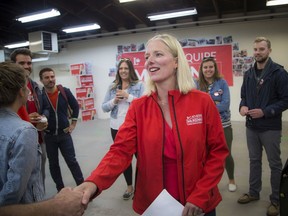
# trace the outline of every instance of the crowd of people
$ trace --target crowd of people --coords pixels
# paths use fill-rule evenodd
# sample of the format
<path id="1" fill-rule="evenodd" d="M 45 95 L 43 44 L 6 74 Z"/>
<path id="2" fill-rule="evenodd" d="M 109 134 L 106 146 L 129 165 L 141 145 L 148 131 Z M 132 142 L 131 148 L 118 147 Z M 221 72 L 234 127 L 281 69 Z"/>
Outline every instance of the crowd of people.
<path id="1" fill-rule="evenodd" d="M 29 76 L 32 71 L 32 53 L 27 49 L 17 49 L 11 55 L 11 62 L 0 63 L 0 134 L 1 144 L 0 153 L 1 157 L 0 166 L 0 216 L 16 215 L 22 216 L 45 215 L 82 215 L 90 202 L 111 186 L 123 172 L 128 188 L 124 191 L 123 199 L 128 201 L 133 195 L 133 210 L 141 215 L 164 189 L 176 200 L 184 206 L 182 216 L 215 216 L 217 205 L 221 202 L 222 198 L 217 186 L 221 179 L 225 168 L 228 176 L 228 189 L 231 193 L 237 190 L 234 172 L 235 163 L 232 154 L 233 133 L 230 110 L 230 94 L 228 85 L 218 68 L 216 59 L 212 57 L 204 58 L 200 64 L 198 79 L 193 79 L 185 54 L 177 38 L 168 34 L 158 34 L 147 41 L 145 53 L 145 68 L 148 74 L 145 84 L 138 78 L 131 60 L 126 58 L 119 60 L 115 79 L 109 86 L 102 105 L 103 112 L 110 112 L 110 125 L 113 144 L 92 173 L 85 180 L 77 160 L 71 135 L 76 126 L 79 112 L 78 103 L 69 89 L 57 84 L 53 68 L 44 68 L 39 73 L 40 80 L 44 86 L 42 90 Z M 282 121 L 282 114 L 288 107 L 288 74 L 282 66 L 272 61 L 270 57 L 271 43 L 266 37 L 257 37 L 254 42 L 254 52 L 255 64 L 245 73 L 241 90 L 241 100 L 238 113 L 246 118 L 246 134 L 250 163 L 249 190 L 238 199 L 238 203 L 245 204 L 260 199 L 262 163 L 262 152 L 265 148 L 271 172 L 271 187 L 270 204 L 267 210 L 267 216 L 287 215 L 287 210 L 283 204 L 287 199 L 287 162 L 283 172 L 280 152 Z M 45 188 L 45 167 L 46 153 L 48 158 L 50 172 L 59 193 L 48 200 L 44 200 Z M 72 174 L 77 186 L 73 188 L 65 187 L 59 165 L 58 150 L 60 150 Z M 133 171 L 131 162 L 136 157 L 136 179 L 133 185 Z M 72 109 L 72 123 L 68 119 L 68 106 Z"/>

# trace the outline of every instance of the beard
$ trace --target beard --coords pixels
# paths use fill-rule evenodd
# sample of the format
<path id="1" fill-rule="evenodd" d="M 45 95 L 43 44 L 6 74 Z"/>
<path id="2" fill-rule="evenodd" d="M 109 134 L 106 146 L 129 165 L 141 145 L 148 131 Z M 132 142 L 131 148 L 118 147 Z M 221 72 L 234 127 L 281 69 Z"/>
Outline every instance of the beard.
<path id="1" fill-rule="evenodd" d="M 269 56 L 264 56 L 266 57 L 254 57 L 254 58 L 256 62 L 261 64 L 266 62 Z"/>

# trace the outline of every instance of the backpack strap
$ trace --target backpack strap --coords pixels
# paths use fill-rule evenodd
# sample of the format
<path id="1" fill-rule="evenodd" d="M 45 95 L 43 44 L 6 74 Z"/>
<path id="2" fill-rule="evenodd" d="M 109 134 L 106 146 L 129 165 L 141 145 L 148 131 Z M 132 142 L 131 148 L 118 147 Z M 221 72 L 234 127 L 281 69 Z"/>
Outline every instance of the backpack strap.
<path id="1" fill-rule="evenodd" d="M 68 99 L 65 91 L 63 86 L 60 84 L 58 84 L 57 87 L 60 92 L 67 102 L 68 104 Z"/>
<path id="2" fill-rule="evenodd" d="M 65 99 L 68 105 L 68 118 L 71 119 L 72 117 L 72 112 L 73 112 L 71 107 L 70 107 L 66 93 L 64 87 L 60 84 L 58 84 L 57 87 L 60 92 Z"/>

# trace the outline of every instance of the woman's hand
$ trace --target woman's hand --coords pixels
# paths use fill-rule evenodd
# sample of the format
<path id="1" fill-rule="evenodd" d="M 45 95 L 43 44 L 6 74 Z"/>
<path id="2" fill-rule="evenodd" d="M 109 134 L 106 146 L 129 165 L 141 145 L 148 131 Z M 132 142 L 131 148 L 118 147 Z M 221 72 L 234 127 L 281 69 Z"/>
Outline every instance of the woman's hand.
<path id="1" fill-rule="evenodd" d="M 94 183 L 90 182 L 85 182 L 81 184 L 73 189 L 73 190 L 82 192 L 83 193 L 82 204 L 86 206 L 87 206 L 90 201 L 90 200 L 94 194 L 95 194 L 97 190 L 97 186 Z"/>

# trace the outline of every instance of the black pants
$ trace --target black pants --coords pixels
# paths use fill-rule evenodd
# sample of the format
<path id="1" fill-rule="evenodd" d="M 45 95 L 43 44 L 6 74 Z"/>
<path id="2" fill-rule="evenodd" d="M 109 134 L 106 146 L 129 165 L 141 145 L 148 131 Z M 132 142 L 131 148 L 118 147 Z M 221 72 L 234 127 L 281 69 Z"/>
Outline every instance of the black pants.
<path id="1" fill-rule="evenodd" d="M 132 168 L 132 164 L 130 164 L 128 168 L 124 171 L 124 174 L 123 172 L 127 185 L 128 186 L 132 185 L 133 181 L 132 175 L 133 173 Z M 117 134 L 118 130 L 115 130 L 111 128 L 111 134 L 113 141 L 114 141 Z"/>
<path id="2" fill-rule="evenodd" d="M 82 172 L 78 163 L 76 159 L 74 145 L 73 146 L 73 141 L 71 136 L 68 132 L 63 134 L 57 135 L 52 135 L 46 134 L 44 137 L 46 145 L 47 155 L 49 163 L 49 167 L 52 179 L 53 179 L 56 185 L 57 190 L 60 191 L 64 186 L 64 185 L 60 168 L 59 164 L 58 149 L 60 149 L 60 151 L 67 165 L 68 166 L 77 185 L 81 184 L 84 180 Z"/>

